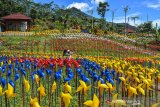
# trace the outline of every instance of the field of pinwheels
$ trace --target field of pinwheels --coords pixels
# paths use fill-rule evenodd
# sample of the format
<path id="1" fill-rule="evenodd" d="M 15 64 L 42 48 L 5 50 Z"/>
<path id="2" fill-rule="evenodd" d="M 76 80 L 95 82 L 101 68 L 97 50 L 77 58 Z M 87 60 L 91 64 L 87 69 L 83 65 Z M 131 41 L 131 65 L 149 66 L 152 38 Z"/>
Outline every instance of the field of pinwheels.
<path id="1" fill-rule="evenodd" d="M 131 106 L 158 107 L 159 101 L 160 64 L 159 53 L 154 51 L 132 46 L 128 46 L 124 44 L 112 41 L 108 39 L 98 38 L 91 35 L 78 35 L 62 36 L 50 36 L 46 37 L 42 36 L 37 37 L 33 36 L 18 36 L 10 37 L 12 36 L 0 37 L 1 42 L 0 43 L 1 48 L 0 57 L 0 107 L 74 107 L 104 107 Z M 74 54 L 71 58 L 67 57 L 62 57 L 63 49 L 68 49 L 74 51 Z"/>

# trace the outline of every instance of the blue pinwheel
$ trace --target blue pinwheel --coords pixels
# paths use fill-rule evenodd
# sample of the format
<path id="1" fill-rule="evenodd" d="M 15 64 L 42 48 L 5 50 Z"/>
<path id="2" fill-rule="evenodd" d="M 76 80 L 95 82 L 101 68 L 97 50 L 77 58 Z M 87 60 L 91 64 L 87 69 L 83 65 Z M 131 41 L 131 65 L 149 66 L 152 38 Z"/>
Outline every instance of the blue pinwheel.
<path id="1" fill-rule="evenodd" d="M 15 87 L 15 85 L 13 81 L 11 80 L 9 80 L 9 84 L 13 87 Z"/>
<path id="2" fill-rule="evenodd" d="M 71 68 L 67 68 L 68 76 L 68 77 L 64 79 L 64 82 L 70 82 L 70 79 L 71 81 L 74 76 L 73 72 Z"/>
<path id="3" fill-rule="evenodd" d="M 79 74 L 83 73 L 82 72 L 82 69 L 78 68 L 76 68 L 76 72 Z"/>
<path id="4" fill-rule="evenodd" d="M 6 69 L 6 66 L 4 64 L 2 67 L 2 73 L 4 73 Z"/>
<path id="5" fill-rule="evenodd" d="M 7 75 L 10 79 L 11 73 L 10 68 L 9 70 L 8 68 L 8 73 Z"/>
<path id="6" fill-rule="evenodd" d="M 39 77 L 43 78 L 45 76 L 44 69 L 42 68 L 39 70 L 37 70 L 37 75 L 38 73 Z"/>
<path id="7" fill-rule="evenodd" d="M 62 68 L 60 68 L 56 73 L 55 71 L 54 78 L 55 76 L 55 80 L 57 80 L 61 78 L 62 76 Z"/>
<path id="8" fill-rule="evenodd" d="M 5 79 L 1 77 L 1 82 L 3 89 L 6 85 L 6 80 Z"/>
<path id="9" fill-rule="evenodd" d="M 14 77 L 14 81 L 17 81 L 20 77 L 20 76 L 17 72 Z"/>
<path id="10" fill-rule="evenodd" d="M 46 71 L 47 75 L 51 75 L 52 74 L 52 70 L 48 69 L 46 69 Z"/>
<path id="11" fill-rule="evenodd" d="M 12 64 L 9 64 L 9 68 L 11 71 L 12 67 Z"/>
<path id="12" fill-rule="evenodd" d="M 20 67 L 20 71 L 22 75 L 26 76 L 26 73 L 25 69 L 21 68 Z"/>

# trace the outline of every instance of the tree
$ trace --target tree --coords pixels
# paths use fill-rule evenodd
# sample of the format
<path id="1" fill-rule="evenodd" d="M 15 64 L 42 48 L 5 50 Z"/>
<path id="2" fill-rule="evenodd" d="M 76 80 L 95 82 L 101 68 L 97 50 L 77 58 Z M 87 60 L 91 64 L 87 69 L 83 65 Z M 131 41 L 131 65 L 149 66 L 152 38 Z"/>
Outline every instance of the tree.
<path id="1" fill-rule="evenodd" d="M 136 19 L 140 19 L 139 18 L 138 16 L 132 16 L 131 19 L 132 20 L 134 21 L 134 25 L 137 25 L 135 23 Z"/>
<path id="2" fill-rule="evenodd" d="M 137 27 L 138 31 L 138 32 L 143 34 L 144 33 L 153 32 L 153 27 L 152 22 L 148 22 L 141 24 Z"/>
<path id="3" fill-rule="evenodd" d="M 109 11 L 108 6 L 109 8 L 109 6 L 108 2 L 99 2 L 99 6 L 97 7 L 98 15 L 100 15 L 103 20 L 102 22 L 102 26 L 103 24 L 102 28 L 104 28 L 104 23 L 103 22 L 105 21 L 104 17 L 105 18 L 106 11 Z"/>
<path id="4" fill-rule="evenodd" d="M 125 17 L 125 35 L 126 37 L 127 29 L 127 23 L 126 25 L 127 18 L 126 20 L 128 9 L 129 11 L 129 7 L 127 5 L 124 9 Z"/>

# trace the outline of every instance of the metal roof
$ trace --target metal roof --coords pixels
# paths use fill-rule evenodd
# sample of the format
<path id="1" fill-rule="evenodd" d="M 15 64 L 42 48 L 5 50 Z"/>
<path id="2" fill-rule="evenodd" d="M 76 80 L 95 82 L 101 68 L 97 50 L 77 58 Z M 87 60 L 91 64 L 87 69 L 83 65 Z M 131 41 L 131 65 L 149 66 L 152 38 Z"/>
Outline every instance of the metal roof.
<path id="1" fill-rule="evenodd" d="M 16 13 L 2 17 L 1 18 L 1 19 L 8 20 L 31 20 L 31 18 L 20 13 Z"/>

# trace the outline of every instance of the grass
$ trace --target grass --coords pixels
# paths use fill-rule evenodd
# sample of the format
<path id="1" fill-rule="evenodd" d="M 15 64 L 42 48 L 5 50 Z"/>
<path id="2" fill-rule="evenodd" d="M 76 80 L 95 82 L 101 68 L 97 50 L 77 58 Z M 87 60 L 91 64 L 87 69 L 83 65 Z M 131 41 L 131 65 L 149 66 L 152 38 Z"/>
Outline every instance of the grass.
<path id="1" fill-rule="evenodd" d="M 103 56 L 124 57 L 146 57 L 150 55 L 148 55 L 131 49 L 124 49 L 124 47 L 120 46 L 110 42 L 99 40 L 82 39 L 81 38 L 77 39 L 64 40 L 62 39 L 56 39 L 52 36 L 2 36 L 4 37 L 0 37 L 0 40 L 3 40 L 3 42 L 0 47 L 0 51 L 4 50 L 8 50 L 20 52 L 33 52 L 38 53 L 36 52 L 47 53 L 58 53 L 58 55 L 62 55 L 63 50 L 66 49 L 74 50 L 75 54 L 84 56 L 82 55 L 89 56 L 87 55 L 98 56 L 96 55 Z"/>

